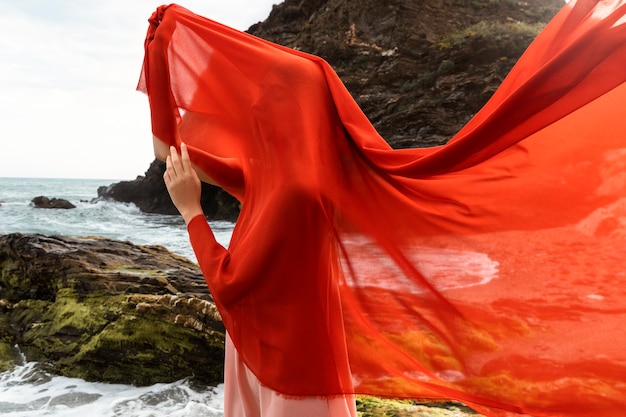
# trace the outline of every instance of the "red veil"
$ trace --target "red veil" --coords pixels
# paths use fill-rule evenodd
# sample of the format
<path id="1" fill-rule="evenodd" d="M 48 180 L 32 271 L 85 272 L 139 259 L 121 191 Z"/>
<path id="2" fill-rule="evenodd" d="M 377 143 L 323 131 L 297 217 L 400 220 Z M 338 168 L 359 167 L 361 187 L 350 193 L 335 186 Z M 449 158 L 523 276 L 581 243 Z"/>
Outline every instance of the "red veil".
<path id="1" fill-rule="evenodd" d="M 188 143 L 193 162 L 243 204 L 228 250 L 218 245 L 201 217 L 188 225 L 192 244 L 228 330 L 244 361 L 264 384 L 288 396 L 326 396 L 352 392 L 384 396 L 456 399 L 492 416 L 527 414 L 538 416 L 622 416 L 626 402 L 626 113 L 626 0 L 581 0 L 568 3 L 528 49 L 490 101 L 448 144 L 436 148 L 392 150 L 376 132 L 329 65 L 320 58 L 284 48 L 213 22 L 176 5 L 160 7 L 151 18 L 139 89 L 149 95 L 154 135 L 167 144 Z"/>

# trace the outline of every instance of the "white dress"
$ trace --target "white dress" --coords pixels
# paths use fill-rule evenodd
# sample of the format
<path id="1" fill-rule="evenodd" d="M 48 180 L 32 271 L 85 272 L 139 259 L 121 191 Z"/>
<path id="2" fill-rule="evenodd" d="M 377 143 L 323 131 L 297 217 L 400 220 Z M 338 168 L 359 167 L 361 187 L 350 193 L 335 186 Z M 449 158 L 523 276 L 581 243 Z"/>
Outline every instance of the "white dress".
<path id="1" fill-rule="evenodd" d="M 353 395 L 349 395 L 327 398 L 322 397 L 295 399 L 291 397 L 287 398 L 275 391 L 262 385 L 256 377 L 247 367 L 240 358 L 228 334 L 226 334 L 225 355 L 225 386 L 224 417 L 357 417 L 356 407 Z"/>

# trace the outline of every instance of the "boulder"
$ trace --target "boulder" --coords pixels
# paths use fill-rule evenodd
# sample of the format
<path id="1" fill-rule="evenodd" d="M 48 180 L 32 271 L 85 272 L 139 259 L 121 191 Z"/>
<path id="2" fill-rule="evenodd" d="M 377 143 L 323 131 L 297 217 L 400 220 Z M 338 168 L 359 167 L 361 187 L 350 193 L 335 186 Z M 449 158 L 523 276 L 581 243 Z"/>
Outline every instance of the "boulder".
<path id="1" fill-rule="evenodd" d="M 66 199 L 58 198 L 53 198 L 51 199 L 45 196 L 39 196 L 32 199 L 31 202 L 35 208 L 54 209 L 72 209 L 77 207 Z"/>
<path id="2" fill-rule="evenodd" d="M 154 159 L 144 176 L 139 176 L 133 181 L 123 181 L 106 186 L 99 187 L 97 191 L 99 199 L 112 200 L 121 202 L 134 203 L 142 212 L 173 215 L 178 213 L 168 194 L 163 178 L 165 170 L 165 163 Z M 236 199 L 218 187 L 208 184 L 202 183 L 201 203 L 205 214 L 209 220 L 215 220 L 236 221 L 239 214 L 240 204 Z"/>
<path id="3" fill-rule="evenodd" d="M 224 328 L 200 270 L 196 264 L 159 246 L 137 246 L 130 243 L 95 237 L 74 238 L 15 233 L 0 236 L 0 371 L 11 368 L 18 360 L 16 345 L 27 360 L 40 362 L 48 371 L 61 375 L 93 381 L 142 385 L 173 381 L 190 377 L 203 384 L 214 385 L 223 382 Z"/>

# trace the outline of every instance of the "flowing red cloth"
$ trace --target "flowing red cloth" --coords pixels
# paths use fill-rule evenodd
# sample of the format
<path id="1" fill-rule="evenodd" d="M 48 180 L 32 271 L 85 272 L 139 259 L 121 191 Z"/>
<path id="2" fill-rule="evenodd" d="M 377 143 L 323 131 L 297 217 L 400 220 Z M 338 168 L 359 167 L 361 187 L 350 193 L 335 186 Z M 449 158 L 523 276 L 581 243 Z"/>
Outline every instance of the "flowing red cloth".
<path id="1" fill-rule="evenodd" d="M 289 396 L 329 396 L 352 392 L 385 396 L 460 400 L 490 416 L 527 414 L 537 416 L 623 416 L 626 399 L 626 120 L 626 1 L 570 1 L 529 47 L 490 101 L 448 144 L 436 148 L 394 150 L 379 136 L 329 65 L 320 58 L 284 48 L 213 22 L 176 5 L 160 7 L 150 20 L 144 65 L 138 89 L 148 94 L 154 135 L 169 145 L 189 144 L 192 162 L 243 203 L 228 251 L 218 244 L 202 216 L 189 223 L 190 239 L 226 326 L 243 360 L 264 385 Z"/>

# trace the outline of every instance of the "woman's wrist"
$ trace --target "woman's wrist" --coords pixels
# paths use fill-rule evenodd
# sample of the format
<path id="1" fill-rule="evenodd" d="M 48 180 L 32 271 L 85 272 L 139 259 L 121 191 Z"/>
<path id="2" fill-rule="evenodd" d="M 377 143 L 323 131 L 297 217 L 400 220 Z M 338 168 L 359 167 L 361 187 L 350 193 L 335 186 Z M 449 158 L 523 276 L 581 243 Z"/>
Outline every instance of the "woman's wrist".
<path id="1" fill-rule="evenodd" d="M 200 205 L 197 207 L 192 207 L 188 209 L 181 210 L 180 212 L 187 226 L 190 223 L 192 219 L 199 215 L 204 215 L 203 211 Z"/>

